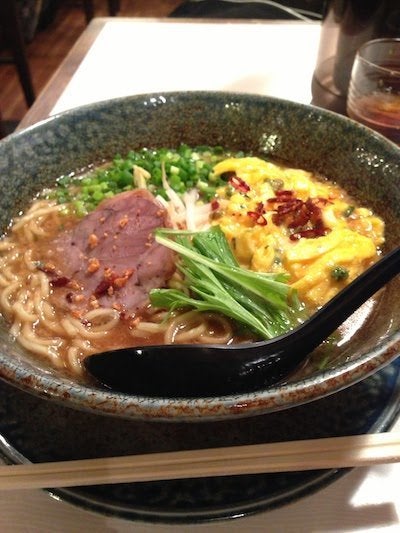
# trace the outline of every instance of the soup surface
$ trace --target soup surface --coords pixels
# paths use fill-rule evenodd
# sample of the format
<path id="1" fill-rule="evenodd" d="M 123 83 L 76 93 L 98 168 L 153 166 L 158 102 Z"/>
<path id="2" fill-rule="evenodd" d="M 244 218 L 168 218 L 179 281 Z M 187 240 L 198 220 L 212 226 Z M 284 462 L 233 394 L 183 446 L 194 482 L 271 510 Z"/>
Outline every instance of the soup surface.
<path id="1" fill-rule="evenodd" d="M 181 146 L 178 150 L 162 149 L 132 152 L 81 176 L 63 176 L 53 189 L 43 191 L 21 215 L 12 221 L 9 232 L 0 240 L 0 311 L 10 324 L 10 332 L 23 346 L 56 367 L 75 375 L 81 375 L 83 358 L 91 353 L 133 345 L 172 343 L 233 343 L 271 337 L 294 327 L 308 313 L 315 311 L 377 259 L 384 240 L 384 222 L 367 207 L 358 205 L 342 188 L 321 176 L 243 154 L 231 154 L 219 148 Z"/>

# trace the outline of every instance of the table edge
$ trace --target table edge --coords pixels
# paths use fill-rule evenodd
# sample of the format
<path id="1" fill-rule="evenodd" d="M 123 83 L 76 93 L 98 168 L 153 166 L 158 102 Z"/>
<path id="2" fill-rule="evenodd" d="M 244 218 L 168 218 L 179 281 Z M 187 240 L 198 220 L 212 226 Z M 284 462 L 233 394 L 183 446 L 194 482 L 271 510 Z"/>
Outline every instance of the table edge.
<path id="1" fill-rule="evenodd" d="M 58 67 L 23 118 L 18 125 L 17 130 L 20 130 L 32 125 L 48 117 L 54 106 L 74 74 L 82 62 L 87 52 L 90 48 L 106 23 L 107 19 L 103 18 L 94 18 L 81 34 L 65 58 Z"/>

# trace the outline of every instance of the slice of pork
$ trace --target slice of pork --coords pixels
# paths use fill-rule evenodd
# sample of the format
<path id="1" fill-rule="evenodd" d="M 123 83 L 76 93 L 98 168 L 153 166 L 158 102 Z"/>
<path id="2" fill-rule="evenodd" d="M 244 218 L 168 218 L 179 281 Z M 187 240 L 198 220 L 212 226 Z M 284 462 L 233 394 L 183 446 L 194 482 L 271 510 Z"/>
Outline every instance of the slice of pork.
<path id="1" fill-rule="evenodd" d="M 64 305 L 74 308 L 94 308 L 98 305 L 120 309 L 132 315 L 139 313 L 149 304 L 148 294 L 151 289 L 164 286 L 175 270 L 174 253 L 154 240 L 154 229 L 168 226 L 167 212 L 155 199 L 152 194 L 143 189 L 121 193 L 104 201 L 91 213 L 79 222 L 73 229 L 59 236 L 54 243 L 54 253 L 58 276 L 52 280 L 56 297 L 65 299 Z M 57 296 L 57 286 L 65 285 Z"/>

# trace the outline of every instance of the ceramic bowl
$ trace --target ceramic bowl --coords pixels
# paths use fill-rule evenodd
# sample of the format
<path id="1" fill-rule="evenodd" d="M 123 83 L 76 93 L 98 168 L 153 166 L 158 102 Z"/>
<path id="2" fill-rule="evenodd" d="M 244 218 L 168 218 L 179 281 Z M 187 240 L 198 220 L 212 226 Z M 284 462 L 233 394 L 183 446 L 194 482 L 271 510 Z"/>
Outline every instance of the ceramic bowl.
<path id="1" fill-rule="evenodd" d="M 141 95 L 107 101 L 69 111 L 7 138 L 0 143 L 0 225 L 4 232 L 11 218 L 42 188 L 52 184 L 59 176 L 111 158 L 117 153 L 124 153 L 133 148 L 189 145 L 221 145 L 229 149 L 249 151 L 280 160 L 290 165 L 317 172 L 340 184 L 361 203 L 372 207 L 386 222 L 386 251 L 400 243 L 400 151 L 396 146 L 370 130 L 343 117 L 321 109 L 263 96 L 215 92 L 190 92 Z M 0 377 L 21 389 L 74 408 L 130 418 L 197 421 L 250 416 L 285 409 L 321 398 L 360 381 L 395 359 L 400 347 L 400 313 L 398 307 L 399 279 L 395 279 L 382 292 L 366 319 L 358 317 L 350 321 L 349 334 L 341 347 L 333 349 L 322 370 L 317 365 L 307 364 L 284 382 L 268 389 L 240 395 L 194 399 L 156 399 L 115 393 L 90 384 L 78 383 L 37 361 L 13 341 L 4 322 L 0 323 Z"/>

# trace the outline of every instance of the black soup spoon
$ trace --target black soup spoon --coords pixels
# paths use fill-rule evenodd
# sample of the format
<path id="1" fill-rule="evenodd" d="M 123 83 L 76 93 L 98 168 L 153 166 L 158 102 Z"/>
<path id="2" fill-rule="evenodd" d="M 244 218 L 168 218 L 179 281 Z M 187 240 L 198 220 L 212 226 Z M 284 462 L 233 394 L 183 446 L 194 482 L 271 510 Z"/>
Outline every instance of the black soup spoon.
<path id="1" fill-rule="evenodd" d="M 126 348 L 90 355 L 83 361 L 87 371 L 101 383 L 114 390 L 142 396 L 172 398 L 190 398 L 239 394 L 253 391 L 265 388 L 281 380 L 292 371 L 319 345 L 328 337 L 359 307 L 400 272 L 400 247 L 397 247 L 364 272 L 306 321 L 288 333 L 267 341 L 225 346 L 221 345 L 181 345 L 177 344 Z"/>

